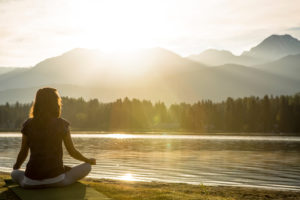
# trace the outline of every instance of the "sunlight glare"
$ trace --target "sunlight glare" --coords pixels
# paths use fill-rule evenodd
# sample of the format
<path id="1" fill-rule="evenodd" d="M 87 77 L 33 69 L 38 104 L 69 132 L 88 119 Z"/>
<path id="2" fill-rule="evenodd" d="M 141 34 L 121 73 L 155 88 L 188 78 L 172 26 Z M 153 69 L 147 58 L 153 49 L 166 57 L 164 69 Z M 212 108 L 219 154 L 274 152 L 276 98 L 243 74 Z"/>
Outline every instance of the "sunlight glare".
<path id="1" fill-rule="evenodd" d="M 128 173 L 120 177 L 120 180 L 132 181 L 136 180 L 132 175 L 131 173 Z"/>
<path id="2" fill-rule="evenodd" d="M 109 138 L 122 139 L 133 138 L 133 135 L 127 134 L 107 134 L 108 139 Z"/>
<path id="3" fill-rule="evenodd" d="M 105 52 L 129 52 L 135 49 L 142 48 L 154 47 L 156 42 L 155 39 L 165 28 L 163 25 L 163 10 L 162 6 L 158 6 L 158 2 L 147 3 L 134 0 L 129 1 L 92 1 L 88 4 L 84 1 L 73 5 L 73 13 L 76 30 L 79 30 L 77 41 L 79 40 L 82 46 L 89 48 L 98 48 Z"/>

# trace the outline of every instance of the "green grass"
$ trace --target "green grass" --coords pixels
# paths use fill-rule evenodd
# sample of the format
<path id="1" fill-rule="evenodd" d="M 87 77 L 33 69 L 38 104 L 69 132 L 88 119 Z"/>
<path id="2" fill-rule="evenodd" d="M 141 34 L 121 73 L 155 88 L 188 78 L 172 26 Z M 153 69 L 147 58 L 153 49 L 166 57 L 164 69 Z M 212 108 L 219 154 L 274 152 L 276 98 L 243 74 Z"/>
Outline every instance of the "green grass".
<path id="1" fill-rule="evenodd" d="M 143 199 L 152 200 L 176 200 L 189 199 L 194 200 L 198 199 L 215 200 L 233 200 L 233 198 L 228 197 L 222 197 L 209 194 L 207 188 L 200 185 L 198 186 L 193 186 L 186 184 L 177 184 L 159 183 L 129 182 L 125 181 L 105 180 L 98 181 L 81 181 L 84 183 L 94 188 L 100 192 L 114 199 L 131 200 L 139 200 Z"/>
<path id="2" fill-rule="evenodd" d="M 270 190 L 250 188 L 240 187 L 210 186 L 198 185 L 194 185 L 179 183 L 144 182 L 134 182 L 111 180 L 106 179 L 96 180 L 89 179 L 82 182 L 94 188 L 107 196 L 117 200 L 257 200 L 265 200 L 276 199 L 293 200 L 300 199 L 300 192 Z"/>

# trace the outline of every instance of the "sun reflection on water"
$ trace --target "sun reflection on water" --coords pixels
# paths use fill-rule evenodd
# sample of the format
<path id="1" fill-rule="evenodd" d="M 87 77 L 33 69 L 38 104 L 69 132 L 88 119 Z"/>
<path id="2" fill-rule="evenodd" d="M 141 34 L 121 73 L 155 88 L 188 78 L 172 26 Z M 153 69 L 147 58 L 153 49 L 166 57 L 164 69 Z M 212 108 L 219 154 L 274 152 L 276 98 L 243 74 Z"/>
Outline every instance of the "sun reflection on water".
<path id="1" fill-rule="evenodd" d="M 121 180 L 131 181 L 135 181 L 136 180 L 132 175 L 131 173 L 128 173 L 124 175 L 119 178 Z"/>
<path id="2" fill-rule="evenodd" d="M 108 139 L 109 138 L 124 139 L 129 138 L 133 138 L 133 135 L 129 134 L 107 134 Z"/>

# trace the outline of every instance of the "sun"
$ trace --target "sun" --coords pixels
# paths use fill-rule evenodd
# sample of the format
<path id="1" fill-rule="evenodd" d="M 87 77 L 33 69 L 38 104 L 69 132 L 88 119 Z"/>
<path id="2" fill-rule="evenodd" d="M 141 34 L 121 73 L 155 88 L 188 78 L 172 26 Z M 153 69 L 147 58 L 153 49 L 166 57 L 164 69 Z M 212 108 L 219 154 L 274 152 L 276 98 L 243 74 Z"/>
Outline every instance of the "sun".
<path id="1" fill-rule="evenodd" d="M 144 1 L 132 0 L 130 1 L 91 1 L 74 4 L 72 11 L 74 20 L 73 24 L 75 39 L 74 37 L 75 43 L 79 43 L 81 46 L 89 48 L 96 48 L 106 52 L 110 52 L 115 51 L 120 52 L 124 52 L 132 51 L 139 48 L 147 48 L 157 46 L 157 36 L 165 29 L 163 22 L 162 10 L 157 2 L 148 3 Z"/>

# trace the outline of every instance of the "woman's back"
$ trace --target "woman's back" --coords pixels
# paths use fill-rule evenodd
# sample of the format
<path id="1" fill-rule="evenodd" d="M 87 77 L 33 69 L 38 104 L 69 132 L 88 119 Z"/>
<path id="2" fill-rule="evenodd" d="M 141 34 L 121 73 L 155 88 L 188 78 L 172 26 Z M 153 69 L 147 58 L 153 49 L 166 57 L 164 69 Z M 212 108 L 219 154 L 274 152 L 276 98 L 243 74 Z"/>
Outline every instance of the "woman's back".
<path id="1" fill-rule="evenodd" d="M 69 132 L 69 123 L 65 120 L 61 118 L 51 118 L 47 120 L 41 120 L 34 118 L 29 118 L 23 125 L 21 132 L 27 136 L 28 144 L 30 151 L 30 158 L 27 164 L 25 173 L 26 177 L 37 180 L 52 178 L 57 176 L 65 172 L 63 164 L 63 155 L 62 146 L 63 136 Z"/>

